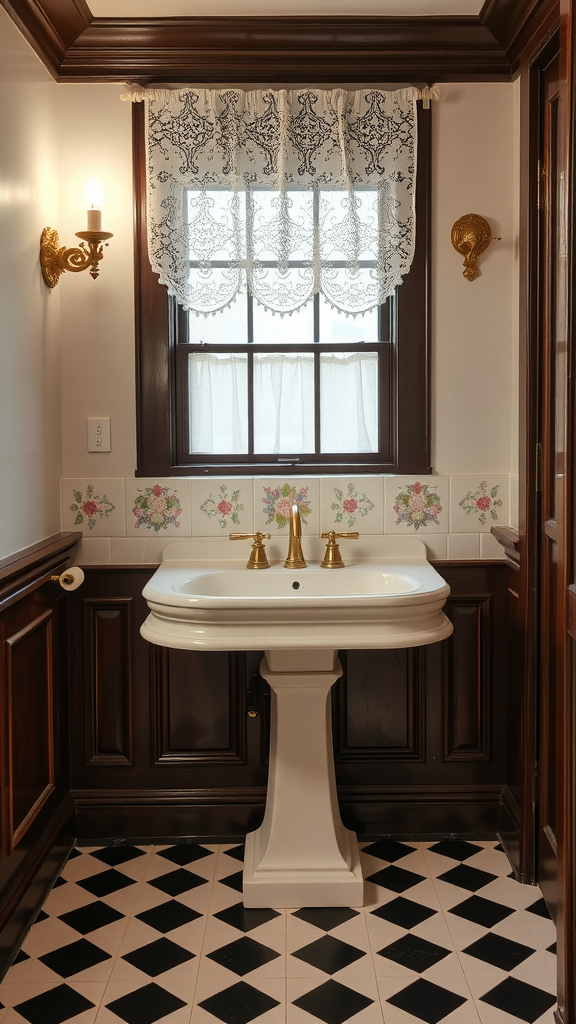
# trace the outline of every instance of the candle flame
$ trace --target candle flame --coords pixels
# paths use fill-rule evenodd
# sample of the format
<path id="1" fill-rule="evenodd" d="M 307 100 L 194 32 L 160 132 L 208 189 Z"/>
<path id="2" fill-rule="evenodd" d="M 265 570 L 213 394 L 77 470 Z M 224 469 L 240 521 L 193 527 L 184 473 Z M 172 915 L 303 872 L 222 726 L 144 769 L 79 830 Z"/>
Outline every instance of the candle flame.
<path id="1" fill-rule="evenodd" d="M 103 189 L 98 179 L 92 178 L 87 182 L 85 193 L 89 209 L 101 209 L 103 194 Z"/>

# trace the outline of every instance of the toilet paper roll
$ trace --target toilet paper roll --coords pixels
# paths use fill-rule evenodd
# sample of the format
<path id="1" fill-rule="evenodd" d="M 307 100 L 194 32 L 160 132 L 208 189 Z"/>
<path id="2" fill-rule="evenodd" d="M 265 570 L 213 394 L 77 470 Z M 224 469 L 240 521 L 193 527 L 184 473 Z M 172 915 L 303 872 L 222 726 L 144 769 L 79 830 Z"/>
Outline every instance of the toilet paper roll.
<path id="1" fill-rule="evenodd" d="M 85 576 L 83 570 L 79 567 L 73 566 L 62 573 L 59 577 L 59 582 L 62 588 L 66 590 L 72 591 L 78 588 L 83 583 Z"/>

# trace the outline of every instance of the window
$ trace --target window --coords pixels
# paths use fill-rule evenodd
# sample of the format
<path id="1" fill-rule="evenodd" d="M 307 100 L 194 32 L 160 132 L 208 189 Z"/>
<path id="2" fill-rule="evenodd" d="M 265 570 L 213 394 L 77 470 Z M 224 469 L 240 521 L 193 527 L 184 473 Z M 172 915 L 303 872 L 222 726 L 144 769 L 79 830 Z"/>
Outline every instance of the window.
<path id="1" fill-rule="evenodd" d="M 337 312 L 319 295 L 290 316 L 272 315 L 248 295 L 240 295 L 232 306 L 210 318 L 185 313 L 166 292 L 150 269 L 146 248 L 145 161 L 143 111 L 140 104 L 134 105 L 134 148 L 136 199 L 138 392 L 138 476 L 255 473 L 296 473 L 428 472 L 430 463 L 428 435 L 428 313 L 430 153 L 430 110 L 418 110 L 418 169 L 416 189 L 416 251 L 412 267 L 395 294 L 381 307 L 354 319 Z M 333 202 L 337 195 L 314 189 L 314 203 Z M 191 216 L 200 194 L 187 193 Z M 206 199 L 217 206 L 220 196 L 216 189 Z M 293 190 L 296 204 L 311 195 Z M 274 194 L 261 192 L 262 204 L 271 203 Z M 289 266 L 297 271 L 296 259 Z"/>

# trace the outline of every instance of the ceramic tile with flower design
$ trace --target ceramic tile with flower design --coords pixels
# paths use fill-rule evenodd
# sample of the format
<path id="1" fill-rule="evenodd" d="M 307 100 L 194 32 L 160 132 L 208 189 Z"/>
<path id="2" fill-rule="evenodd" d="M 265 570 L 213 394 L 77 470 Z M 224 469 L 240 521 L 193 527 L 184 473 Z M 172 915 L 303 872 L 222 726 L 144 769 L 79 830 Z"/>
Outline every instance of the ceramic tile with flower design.
<path id="1" fill-rule="evenodd" d="M 253 526 L 253 490 L 252 479 L 239 478 L 223 480 L 216 479 L 206 480 L 191 480 L 191 498 L 192 532 L 194 536 L 223 536 L 233 531 L 252 532 Z"/>
<path id="2" fill-rule="evenodd" d="M 322 531 L 334 530 L 339 531 L 357 531 L 363 534 L 383 534 L 383 481 L 381 477 L 366 476 L 366 477 L 340 479 L 324 477 L 321 481 L 322 512 L 321 519 Z"/>
<path id="3" fill-rule="evenodd" d="M 427 533 L 447 533 L 449 528 L 449 481 L 447 477 L 435 476 L 422 476 L 420 477 L 387 477 L 385 483 L 385 532 L 415 536 L 425 541 Z"/>
<path id="4" fill-rule="evenodd" d="M 509 475 L 479 474 L 475 476 L 451 476 L 451 531 L 455 533 L 489 532 L 491 527 L 497 525 L 509 525 Z"/>
<path id="5" fill-rule="evenodd" d="M 190 481 L 167 478 L 153 478 L 151 479 L 126 479 L 126 531 L 128 535 L 145 537 L 154 536 L 190 537 Z"/>
<path id="6" fill-rule="evenodd" d="M 93 537 L 124 536 L 125 530 L 124 513 L 125 495 L 123 478 L 95 478 L 77 479 L 63 478 L 61 482 L 61 521 L 63 530 L 81 530 L 83 535 Z"/>
<path id="7" fill-rule="evenodd" d="M 273 536 L 279 532 L 287 533 L 291 505 L 296 503 L 300 511 L 303 533 L 318 534 L 320 523 L 319 507 L 320 483 L 318 478 L 275 478 L 270 479 L 256 478 L 254 482 L 254 517 L 255 529 L 271 533 Z"/>

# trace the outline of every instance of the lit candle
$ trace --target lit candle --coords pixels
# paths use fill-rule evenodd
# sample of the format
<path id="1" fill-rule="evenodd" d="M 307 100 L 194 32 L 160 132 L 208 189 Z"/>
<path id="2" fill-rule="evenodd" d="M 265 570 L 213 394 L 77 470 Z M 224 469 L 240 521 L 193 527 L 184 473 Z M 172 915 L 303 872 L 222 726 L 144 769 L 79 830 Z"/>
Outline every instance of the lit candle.
<path id="1" fill-rule="evenodd" d="M 100 231 L 102 227 L 102 217 L 101 210 L 103 191 L 100 183 L 97 179 L 93 178 L 87 183 L 86 190 L 86 199 L 88 204 L 87 217 L 87 229 L 90 231 Z"/>

